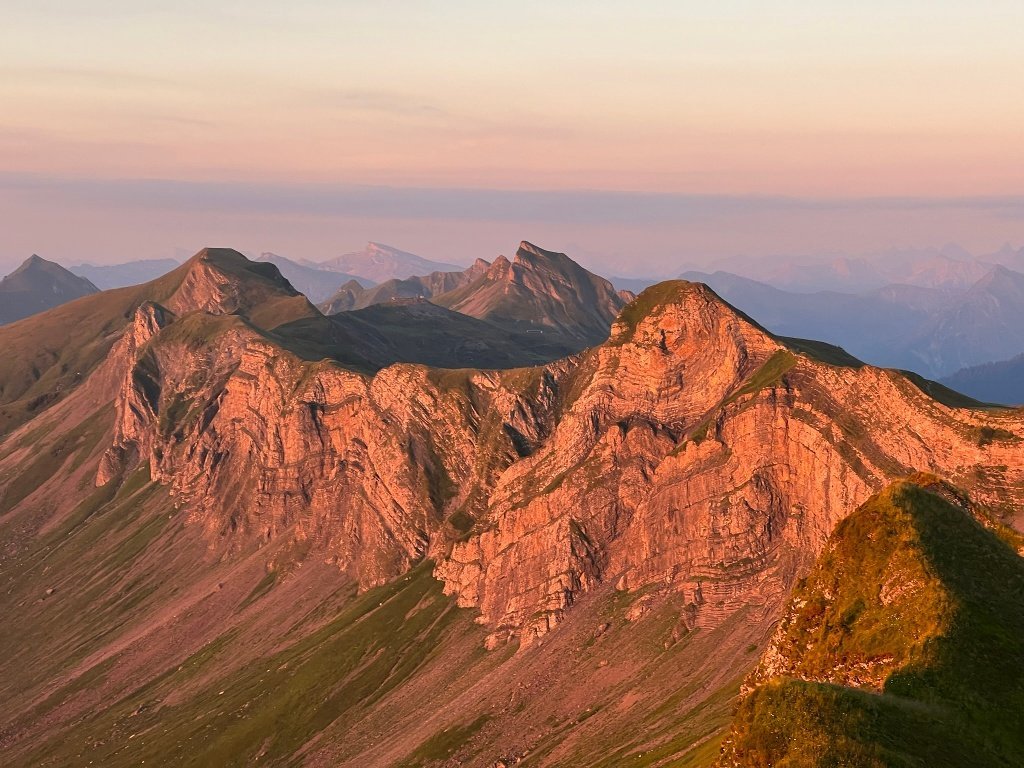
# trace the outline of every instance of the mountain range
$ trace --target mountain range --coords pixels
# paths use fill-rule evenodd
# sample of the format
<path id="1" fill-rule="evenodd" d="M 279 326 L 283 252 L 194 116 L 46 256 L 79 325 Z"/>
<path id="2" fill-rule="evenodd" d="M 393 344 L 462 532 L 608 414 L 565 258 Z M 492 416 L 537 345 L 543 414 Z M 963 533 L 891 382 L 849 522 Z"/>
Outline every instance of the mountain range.
<path id="1" fill-rule="evenodd" d="M 449 272 L 460 271 L 465 268 L 453 264 L 434 261 L 379 243 L 369 242 L 363 250 L 344 254 L 321 262 L 303 262 L 308 266 L 350 275 L 377 283 L 392 279 L 402 279 L 415 275 L 425 275 L 434 272 Z"/>
<path id="2" fill-rule="evenodd" d="M 955 242 L 939 248 L 897 248 L 861 255 L 776 256 L 768 257 L 737 256 L 716 259 L 716 270 L 734 273 L 787 291 L 798 292 L 836 291 L 848 293 L 868 292 L 894 284 L 953 291 L 964 290 L 979 280 L 996 265 L 1024 272 L 1024 248 L 1016 249 L 1007 243 L 997 251 L 976 257 Z"/>
<path id="3" fill-rule="evenodd" d="M 1008 360 L 983 364 L 962 369 L 942 380 L 943 384 L 977 399 L 987 402 L 1024 405 L 1024 353 Z"/>
<path id="4" fill-rule="evenodd" d="M 765 260 L 738 257 L 717 262 L 740 272 L 685 272 L 681 277 L 710 283 L 737 306 L 781 335 L 813 336 L 849 349 L 856 356 L 874 364 L 912 370 L 929 377 L 949 378 L 958 370 L 1007 359 L 1023 351 L 1018 329 L 1024 312 L 1024 250 L 1006 245 L 994 253 L 975 257 L 956 244 L 937 249 L 892 250 L 864 256 L 808 259 L 785 257 Z M 467 268 L 441 264 L 376 242 L 361 250 L 319 263 L 264 253 L 257 260 L 273 262 L 292 285 L 330 316 L 399 299 L 423 299 L 444 305 L 441 295 L 468 286 L 492 266 L 482 258 Z M 93 277 L 101 288 L 136 285 L 177 266 L 173 260 L 154 260 L 104 267 L 80 266 L 71 269 Z M 615 278 L 616 287 L 639 291 L 655 283 L 651 280 Z M 619 297 L 627 302 L 635 293 L 622 291 Z M 1011 377 L 1009 398 L 1015 396 Z"/>
<path id="5" fill-rule="evenodd" d="M 610 284 L 561 255 L 523 242 L 512 260 L 500 257 L 442 300 L 396 299 L 327 317 L 267 262 L 252 262 L 230 249 L 205 249 L 173 271 L 147 284 L 94 294 L 0 329 L 6 356 L 0 374 L 0 625 L 0 754 L 9 766 L 131 765 L 487 766 L 838 765 L 1016 765 L 1024 758 L 1021 589 L 1024 513 L 1024 410 L 990 407 L 913 374 L 873 367 L 835 346 L 770 332 L 701 283 L 668 280 L 626 303 Z"/>
<path id="6" fill-rule="evenodd" d="M 68 269 L 73 273 L 87 279 L 102 290 L 132 286 L 151 281 L 178 267 L 181 263 L 173 259 L 154 259 L 133 261 L 112 265 L 79 264 Z"/>
<path id="7" fill-rule="evenodd" d="M 345 283 L 319 306 L 325 313 L 331 315 L 400 299 L 428 299 L 470 284 L 486 272 L 491 266 L 490 262 L 478 258 L 475 263 L 467 269 L 447 272 L 436 271 L 424 276 L 412 276 L 403 279 L 393 278 L 371 287 L 365 287 L 357 281 L 351 280 Z"/>
<path id="8" fill-rule="evenodd" d="M 908 285 L 891 285 L 858 294 L 824 291 L 809 293 L 790 292 L 729 273 L 685 273 L 686 278 L 706 282 L 726 298 L 774 331 L 785 335 L 812 336 L 842 346 L 858 357 L 878 365 L 912 369 L 929 377 L 948 376 L 960 368 L 1006 358 L 1024 350 L 1024 283 L 1024 274 L 996 265 L 965 290 L 955 291 Z"/>

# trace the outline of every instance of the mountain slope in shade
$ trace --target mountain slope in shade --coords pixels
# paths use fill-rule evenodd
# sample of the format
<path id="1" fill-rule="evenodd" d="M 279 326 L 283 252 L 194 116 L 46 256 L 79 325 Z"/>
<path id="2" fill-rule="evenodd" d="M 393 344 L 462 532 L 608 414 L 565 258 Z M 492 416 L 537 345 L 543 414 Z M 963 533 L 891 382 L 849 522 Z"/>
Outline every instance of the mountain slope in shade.
<path id="1" fill-rule="evenodd" d="M 425 275 L 435 272 L 456 272 L 465 269 L 457 265 L 429 260 L 384 244 L 370 242 L 363 250 L 345 254 L 311 265 L 321 269 L 344 273 L 379 283 L 392 279 L 403 279 L 418 275 Z"/>
<path id="2" fill-rule="evenodd" d="M 941 381 L 944 385 L 985 402 L 1019 405 L 1024 405 L 1024 353 L 1008 360 L 990 363 L 963 369 Z"/>
<path id="3" fill-rule="evenodd" d="M 565 353 L 561 346 L 546 344 L 526 335 L 511 333 L 486 322 L 440 307 L 423 299 L 396 299 L 386 303 L 324 317 L 307 318 L 278 327 L 268 337 L 308 360 L 329 358 L 360 371 L 372 373 L 395 363 L 416 363 L 444 368 L 465 368 L 469 367 L 508 368 L 546 363 Z"/>
<path id="4" fill-rule="evenodd" d="M 1 610 L 8 619 L 0 627 L 0 747 L 11 766 L 239 765 L 491 765 L 523 759 L 542 766 L 708 765 L 743 677 L 753 666 L 798 577 L 809 570 L 836 525 L 873 493 L 916 468 L 934 467 L 1008 520 L 1024 503 L 1024 412 L 955 406 L 933 398 L 900 373 L 870 368 L 826 345 L 774 337 L 701 285 L 673 281 L 653 287 L 622 309 L 606 342 L 579 354 L 526 369 L 448 370 L 403 363 L 369 371 L 293 352 L 296 325 L 328 323 L 273 268 L 216 251 L 195 258 L 184 273 L 151 288 L 135 310 L 125 293 L 116 314 L 127 319 L 88 374 L 0 441 Z"/>
<path id="5" fill-rule="evenodd" d="M 319 306 L 325 314 L 331 315 L 356 309 L 360 309 L 398 299 L 428 299 L 470 284 L 484 274 L 491 264 L 478 258 L 475 263 L 465 270 L 452 272 L 434 272 L 424 276 L 415 276 L 404 279 L 391 279 L 372 287 L 365 288 L 350 281 L 341 286 L 334 294 Z"/>
<path id="6" fill-rule="evenodd" d="M 52 308 L 81 297 L 95 293 L 99 290 L 88 280 L 74 274 L 57 264 L 33 255 L 19 266 L 16 270 L 0 280 L 0 324 L 10 323 Z"/>
<path id="7" fill-rule="evenodd" d="M 152 281 L 180 266 L 180 262 L 173 259 L 154 259 L 128 262 L 114 265 L 101 265 L 83 264 L 70 267 L 70 271 L 89 280 L 101 290 L 133 286 Z"/>
<path id="8" fill-rule="evenodd" d="M 816 566 L 797 589 L 769 649 L 750 678 L 720 764 L 724 766 L 819 766 L 823 764 L 851 766 L 1010 766 L 1024 763 L 1024 538 L 994 523 L 961 493 L 934 478 L 919 475 L 910 482 L 898 482 L 872 498 L 838 526 Z"/>
<path id="9" fill-rule="evenodd" d="M 511 262 L 503 256 L 496 259 L 485 272 L 470 284 L 432 298 L 437 304 L 518 332 L 536 332 L 549 334 L 570 344 L 585 345 L 596 344 L 607 338 L 609 325 L 625 303 L 608 281 L 587 271 L 564 254 L 550 252 L 523 241 Z"/>
<path id="10" fill-rule="evenodd" d="M 312 267 L 272 253 L 264 252 L 255 261 L 273 263 L 292 286 L 316 304 L 324 301 L 334 294 L 342 284 L 354 280 L 363 287 L 368 288 L 375 284 L 370 280 L 342 272 Z"/>

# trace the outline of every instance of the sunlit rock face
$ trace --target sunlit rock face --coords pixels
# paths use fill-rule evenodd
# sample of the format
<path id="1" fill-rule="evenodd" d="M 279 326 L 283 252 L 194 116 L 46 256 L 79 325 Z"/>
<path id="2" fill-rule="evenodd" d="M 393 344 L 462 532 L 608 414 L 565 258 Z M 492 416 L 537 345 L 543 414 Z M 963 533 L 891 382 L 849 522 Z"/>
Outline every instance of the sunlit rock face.
<path id="1" fill-rule="evenodd" d="M 145 461 L 215 548 L 245 546 L 287 536 L 307 545 L 301 551 L 331 561 L 367 588 L 392 579 L 429 555 L 445 588 L 492 629 L 491 643 L 539 638 L 557 624 L 582 593 L 603 582 L 631 590 L 664 584 L 686 596 L 680 630 L 719 623 L 743 605 L 777 606 L 841 519 L 891 479 L 923 469 L 947 478 L 997 510 L 1024 503 L 1024 420 L 1019 412 L 957 409 L 934 400 L 899 373 L 858 365 L 836 349 L 775 339 L 700 284 L 670 282 L 648 289 L 622 311 L 605 344 L 543 367 L 502 371 L 446 371 L 401 364 L 364 376 L 329 362 L 304 362 L 223 308 L 237 295 L 221 274 L 201 273 L 164 307 L 144 305 L 111 355 L 121 370 L 114 439 L 96 478 L 101 484 Z M 497 260 L 491 268 L 515 275 L 515 262 Z"/>

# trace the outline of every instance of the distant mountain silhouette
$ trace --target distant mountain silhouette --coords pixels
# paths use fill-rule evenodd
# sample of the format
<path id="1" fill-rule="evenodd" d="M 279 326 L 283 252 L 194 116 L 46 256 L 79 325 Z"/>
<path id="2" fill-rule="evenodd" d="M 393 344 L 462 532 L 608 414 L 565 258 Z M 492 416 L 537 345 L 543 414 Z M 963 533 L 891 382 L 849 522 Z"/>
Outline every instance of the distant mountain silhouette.
<path id="1" fill-rule="evenodd" d="M 33 255 L 0 282 L 0 324 L 13 322 L 98 291 L 97 287 L 90 281 L 74 274 L 58 264 Z"/>
<path id="2" fill-rule="evenodd" d="M 320 262 L 306 262 L 308 266 L 344 273 L 379 283 L 391 279 L 402 279 L 417 275 L 424 275 L 434 272 L 457 272 L 465 268 L 454 264 L 434 261 L 380 243 L 370 242 L 363 250 L 345 254 Z"/>
<path id="3" fill-rule="evenodd" d="M 275 264 L 292 286 L 304 294 L 314 303 L 322 302 L 334 294 L 343 283 L 354 280 L 368 288 L 375 284 L 373 280 L 341 272 L 313 267 L 270 252 L 264 252 L 255 260 Z"/>
<path id="4" fill-rule="evenodd" d="M 1008 360 L 993 362 L 962 369 L 941 380 L 942 384 L 982 401 L 1011 405 L 1024 405 L 1024 354 L 1020 354 Z"/>
<path id="5" fill-rule="evenodd" d="M 100 289 L 105 290 L 137 285 L 153 280 L 177 268 L 181 263 L 173 259 L 155 259 L 151 260 L 140 260 L 111 265 L 80 264 L 69 268 L 72 273 L 87 279 Z"/>

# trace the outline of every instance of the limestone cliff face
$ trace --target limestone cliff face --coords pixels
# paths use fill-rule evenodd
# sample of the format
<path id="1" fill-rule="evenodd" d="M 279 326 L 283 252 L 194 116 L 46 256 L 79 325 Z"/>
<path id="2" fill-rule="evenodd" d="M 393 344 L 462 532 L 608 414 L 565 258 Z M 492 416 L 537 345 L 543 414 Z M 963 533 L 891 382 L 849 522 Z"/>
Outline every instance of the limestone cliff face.
<path id="1" fill-rule="evenodd" d="M 689 605 L 680 628 L 717 623 L 744 602 L 780 603 L 795 578 L 818 553 L 837 522 L 893 477 L 924 469 L 946 477 L 992 507 L 1024 504 L 1024 415 L 957 409 L 937 403 L 895 371 L 829 365 L 772 337 L 701 285 L 675 282 L 649 289 L 626 308 L 603 346 L 541 368 L 495 372 L 434 370 L 412 365 L 394 365 L 370 377 L 331 364 L 303 362 L 236 317 L 210 315 L 201 300 L 176 303 L 174 314 L 145 306 L 115 352 L 126 360 L 114 442 L 98 478 L 101 483 L 148 459 L 154 477 L 172 487 L 185 515 L 208 532 L 213 547 L 247 546 L 288 535 L 351 574 L 365 587 L 392 579 L 429 554 L 447 591 L 481 612 L 495 642 L 516 635 L 528 640 L 546 633 L 583 592 L 602 581 L 633 590 L 654 585 L 683 592 Z"/>
<path id="2" fill-rule="evenodd" d="M 743 603 L 781 599 L 798 571 L 807 566 L 840 520 L 889 479 L 923 468 L 950 478 L 990 503 L 1020 505 L 1024 491 L 1021 414 L 1001 416 L 948 408 L 927 397 L 899 374 L 866 367 L 836 367 L 794 353 L 733 311 L 704 286 L 676 284 L 645 293 L 640 301 L 660 300 L 653 306 L 628 308 L 608 344 L 592 353 L 593 374 L 542 450 L 504 474 L 491 496 L 490 529 L 456 547 L 438 569 L 463 604 L 481 606 L 484 619 L 500 630 L 542 635 L 587 586 L 606 579 L 631 589 L 664 583 L 684 591 L 691 603 L 690 622 L 715 623 Z M 986 443 L 980 430 L 998 421 L 1002 439 Z"/>

